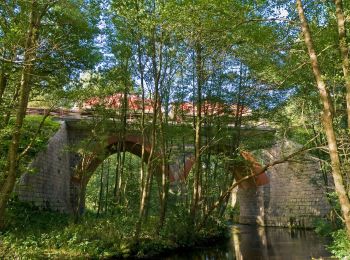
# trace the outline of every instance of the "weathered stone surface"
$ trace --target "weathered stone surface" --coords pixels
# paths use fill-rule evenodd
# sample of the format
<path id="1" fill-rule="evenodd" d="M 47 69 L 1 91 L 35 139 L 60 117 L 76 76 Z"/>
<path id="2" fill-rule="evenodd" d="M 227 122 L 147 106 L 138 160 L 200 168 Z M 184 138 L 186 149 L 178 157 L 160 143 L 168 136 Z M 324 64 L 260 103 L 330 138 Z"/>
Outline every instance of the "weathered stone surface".
<path id="1" fill-rule="evenodd" d="M 237 195 L 240 206 L 240 223 L 249 224 L 257 224 L 267 226 L 282 226 L 305 227 L 312 227 L 315 219 L 320 217 L 324 217 L 330 210 L 330 206 L 327 200 L 325 187 L 319 162 L 306 154 L 293 159 L 292 161 L 277 165 L 269 169 L 267 173 L 270 179 L 270 183 L 262 187 L 247 189 L 239 189 Z M 277 144 L 270 149 L 262 151 L 260 156 L 264 163 L 272 162 L 283 157 L 283 155 L 287 155 L 298 149 L 299 146 L 287 140 L 286 142 Z"/>
<path id="2" fill-rule="evenodd" d="M 322 174 L 320 170 L 319 163 L 306 154 L 295 161 L 277 165 L 268 171 L 270 184 L 252 189 L 239 189 L 237 196 L 240 206 L 240 223 L 257 224 L 269 226 L 294 226 L 311 227 L 314 219 L 326 215 L 330 208 L 326 199 L 324 186 L 322 182 Z M 37 169 L 37 173 L 28 173 L 22 176 L 16 190 L 20 200 L 31 202 L 40 207 L 69 213 L 73 212 L 73 208 L 77 208 L 77 197 L 79 186 L 73 177 L 75 168 L 81 159 L 78 155 L 68 151 L 68 147 L 78 143 L 87 136 L 87 129 L 80 129 L 76 124 L 72 126 L 66 122 L 62 122 L 60 130 L 50 139 L 47 149 L 39 154 L 32 164 L 32 168 Z M 271 162 L 296 149 L 294 144 L 287 142 L 283 146 L 280 144 L 262 152 L 260 157 L 266 162 Z M 181 158 L 175 158 L 175 163 L 170 168 L 174 173 L 183 169 L 178 161 L 193 163 L 187 154 Z"/>
<path id="3" fill-rule="evenodd" d="M 71 212 L 70 198 L 70 182 L 71 176 L 69 154 L 67 150 L 68 144 L 68 131 L 66 123 L 62 122 L 59 131 L 50 139 L 47 147 L 44 151 L 40 152 L 30 167 L 34 170 L 34 173 L 27 173 L 22 176 L 16 188 L 17 194 L 20 200 L 30 202 L 42 208 L 48 208 L 64 212 Z"/>

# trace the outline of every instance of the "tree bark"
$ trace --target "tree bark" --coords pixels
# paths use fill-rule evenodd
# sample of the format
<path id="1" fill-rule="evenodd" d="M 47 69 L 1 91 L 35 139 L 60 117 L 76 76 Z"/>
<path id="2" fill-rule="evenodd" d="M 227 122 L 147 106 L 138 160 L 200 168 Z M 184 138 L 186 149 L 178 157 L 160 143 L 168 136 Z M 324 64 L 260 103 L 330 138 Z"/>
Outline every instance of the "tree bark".
<path id="1" fill-rule="evenodd" d="M 308 50 L 310 60 L 313 72 L 316 82 L 323 108 L 322 122 L 326 134 L 331 162 L 333 179 L 334 179 L 335 189 L 337 193 L 341 207 L 343 217 L 348 235 L 350 238 L 350 202 L 346 192 L 343 176 L 341 170 L 341 165 L 339 157 L 336 136 L 333 125 L 332 110 L 332 105 L 331 100 L 321 73 L 316 52 L 314 48 L 311 34 L 307 20 L 305 16 L 303 6 L 301 0 L 296 0 L 301 26 L 304 37 L 305 44 Z"/>
<path id="2" fill-rule="evenodd" d="M 110 164 L 110 160 L 108 157 L 107 162 L 107 167 L 106 182 L 105 200 L 105 213 L 109 212 L 108 211 L 108 201 L 109 197 L 108 199 L 109 191 L 109 178 Z"/>
<path id="3" fill-rule="evenodd" d="M 2 68 L 0 76 L 0 106 L 1 108 L 2 104 L 3 95 L 5 91 L 7 84 L 8 77 L 5 72 L 5 70 L 6 69 Z"/>
<path id="4" fill-rule="evenodd" d="M 159 224 L 157 230 L 157 234 L 162 229 L 165 221 L 166 211 L 167 207 L 168 189 L 168 168 L 167 161 L 168 163 L 167 152 L 168 147 L 165 133 L 164 124 L 168 124 L 166 118 L 164 118 L 162 113 L 160 109 L 159 108 L 160 126 L 160 132 L 161 160 L 161 180 L 160 201 L 160 209 Z M 167 116 L 166 114 L 165 117 Z"/>
<path id="5" fill-rule="evenodd" d="M 192 223 L 196 223 L 196 214 L 200 198 L 201 190 L 201 176 L 202 170 L 201 151 L 202 145 L 201 147 L 202 117 L 202 87 L 203 83 L 202 48 L 198 43 L 196 49 L 196 63 L 197 85 L 196 96 L 197 100 L 196 105 L 195 130 L 195 173 L 193 191 L 193 195 L 191 209 L 190 214 Z"/>
<path id="6" fill-rule="evenodd" d="M 145 100 L 145 96 L 144 75 L 144 67 L 142 63 L 141 40 L 140 42 L 139 40 L 137 49 L 138 51 L 138 67 L 140 75 L 141 89 L 142 106 L 141 117 L 141 128 L 142 138 L 141 159 L 141 164 L 140 171 L 141 169 L 140 184 L 140 194 L 144 193 L 143 192 L 144 186 L 145 166 L 144 168 L 145 148 Z M 140 195 L 140 203 L 141 201 L 142 197 Z"/>
<path id="7" fill-rule="evenodd" d="M 99 197 L 98 201 L 98 205 L 97 216 L 99 216 L 103 209 L 102 201 L 103 193 L 103 186 L 104 182 L 103 184 L 104 172 L 104 162 L 102 162 L 101 167 L 100 184 Z"/>
<path id="8" fill-rule="evenodd" d="M 349 50 L 346 37 L 346 20 L 344 14 L 343 5 L 342 0 L 334 0 L 336 8 L 336 14 L 338 30 L 339 38 L 339 47 L 341 55 L 342 61 L 342 66 L 345 83 L 346 89 L 346 96 L 347 116 L 348 130 L 350 130 L 350 85 L 349 60 L 348 53 L 349 55 Z"/>
<path id="9" fill-rule="evenodd" d="M 41 15 L 38 12 L 38 5 L 36 0 L 32 0 L 29 26 L 26 38 L 24 59 L 24 63 L 21 76 L 19 103 L 16 113 L 16 119 L 12 136 L 12 140 L 9 147 L 7 163 L 5 170 L 4 176 L 1 176 L 3 181 L 4 181 L 0 188 L 0 228 L 4 226 L 5 222 L 5 211 L 8 200 L 12 192 L 17 177 L 18 155 L 18 151 L 21 135 L 21 131 L 27 108 L 31 87 L 30 82 L 32 77 L 33 63 L 36 56 L 37 43 L 39 35 L 39 31 Z"/>
<path id="10" fill-rule="evenodd" d="M 138 240 L 141 231 L 143 219 L 146 217 L 147 208 L 152 184 L 153 172 L 156 170 L 154 157 L 156 145 L 157 135 L 157 117 L 161 108 L 160 104 L 159 89 L 160 76 L 162 69 L 162 42 L 157 42 L 160 44 L 159 53 L 159 65 L 157 61 L 156 30 L 154 27 L 152 40 L 151 44 L 152 48 L 152 55 L 151 59 L 152 67 L 152 71 L 154 82 L 154 96 L 153 113 L 151 133 L 151 145 L 147 165 L 147 174 L 145 179 L 145 183 L 141 197 L 141 201 L 139 214 L 139 218 L 136 224 L 135 235 L 135 239 Z"/>

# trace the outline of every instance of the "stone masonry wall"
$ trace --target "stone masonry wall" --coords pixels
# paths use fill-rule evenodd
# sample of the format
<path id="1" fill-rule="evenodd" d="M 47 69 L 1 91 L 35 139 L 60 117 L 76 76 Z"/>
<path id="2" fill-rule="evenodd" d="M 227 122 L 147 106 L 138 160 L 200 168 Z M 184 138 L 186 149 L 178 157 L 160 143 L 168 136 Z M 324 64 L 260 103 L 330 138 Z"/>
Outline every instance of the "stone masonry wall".
<path id="1" fill-rule="evenodd" d="M 27 173 L 22 176 L 16 188 L 16 191 L 20 200 L 31 202 L 35 205 L 41 208 L 47 208 L 63 212 L 71 212 L 70 195 L 70 182 L 71 178 L 70 159 L 68 151 L 66 149 L 68 145 L 68 130 L 66 122 L 62 122 L 59 130 L 49 141 L 47 148 L 43 151 L 41 151 L 31 165 L 31 167 L 34 171 L 34 173 Z"/>
<path id="2" fill-rule="evenodd" d="M 315 218 L 325 216 L 330 208 L 326 199 L 322 176 L 318 162 L 307 155 L 302 155 L 298 160 L 277 165 L 268 170 L 270 184 L 253 189 L 238 189 L 237 198 L 240 205 L 240 222 L 246 224 L 256 224 L 268 226 L 288 226 L 311 227 Z M 74 210 L 72 204 L 76 204 L 76 188 L 71 180 L 76 164 L 80 161 L 79 155 L 67 151 L 68 145 L 74 145 L 86 137 L 87 129 L 80 129 L 79 125 L 62 122 L 60 130 L 50 139 L 46 150 L 40 152 L 31 165 L 37 172 L 24 174 L 16 187 L 16 191 L 20 200 L 30 202 L 40 207 L 70 213 Z M 260 156 L 264 163 L 271 162 L 297 149 L 296 145 L 290 142 L 279 144 L 268 150 L 263 150 Z"/>
<path id="3" fill-rule="evenodd" d="M 302 155 L 292 161 L 277 165 L 269 169 L 267 173 L 271 182 L 267 185 L 253 189 L 239 189 L 237 196 L 240 206 L 240 223 L 247 224 L 257 224 L 265 226 L 284 226 L 307 227 L 313 227 L 314 218 L 323 217 L 329 212 L 330 208 L 325 193 L 325 187 L 320 168 L 319 162 L 307 155 Z M 261 156 L 265 164 L 271 162 L 277 159 L 282 158 L 283 154 L 287 155 L 299 148 L 296 145 L 288 141 L 282 144 L 278 144 L 268 150 L 263 151 Z"/>

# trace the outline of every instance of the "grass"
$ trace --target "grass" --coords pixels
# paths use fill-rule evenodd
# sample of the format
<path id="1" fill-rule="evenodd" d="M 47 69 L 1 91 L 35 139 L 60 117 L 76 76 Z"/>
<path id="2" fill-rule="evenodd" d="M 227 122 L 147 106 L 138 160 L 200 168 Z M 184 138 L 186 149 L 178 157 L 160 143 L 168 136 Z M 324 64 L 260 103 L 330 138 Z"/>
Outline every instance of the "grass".
<path id="1" fill-rule="evenodd" d="M 91 258 L 128 257 L 132 256 L 137 257 L 153 256 L 179 248 L 189 247 L 204 243 L 209 240 L 223 237 L 226 232 L 226 227 L 223 222 L 213 221 L 202 231 L 195 234 L 189 232 L 185 219 L 181 219 L 175 214 L 170 215 L 164 228 L 160 234 L 155 234 L 157 223 L 157 217 L 151 216 L 148 220 L 137 244 L 133 239 L 134 226 L 136 221 L 135 217 L 122 214 L 114 215 L 108 214 L 99 217 L 88 211 L 78 223 L 74 223 L 73 218 L 69 215 L 48 211 L 43 211 L 24 203 L 12 202 L 8 213 L 10 222 L 6 230 L 0 234 L 0 258 L 36 259 L 41 258 L 45 259 L 80 258 Z"/>

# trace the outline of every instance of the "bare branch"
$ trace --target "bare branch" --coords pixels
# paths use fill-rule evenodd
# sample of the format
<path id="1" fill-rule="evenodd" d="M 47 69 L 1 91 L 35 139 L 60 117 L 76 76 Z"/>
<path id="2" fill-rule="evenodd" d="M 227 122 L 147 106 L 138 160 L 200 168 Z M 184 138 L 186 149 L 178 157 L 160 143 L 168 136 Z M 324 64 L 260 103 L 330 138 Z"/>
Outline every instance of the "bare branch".
<path id="1" fill-rule="evenodd" d="M 38 136 L 41 130 L 44 125 L 45 121 L 50 114 L 51 110 L 52 112 L 53 107 L 52 107 L 50 108 L 49 108 L 42 119 L 38 128 L 31 140 L 29 144 L 27 146 L 22 152 L 22 153 L 18 155 L 18 159 L 16 160 L 19 160 L 25 156 L 32 147 Z"/>

